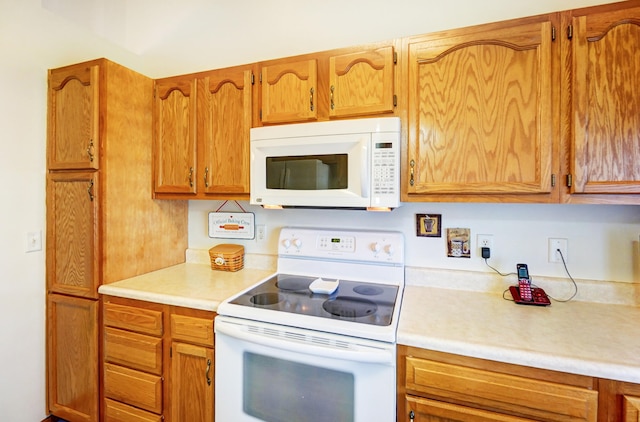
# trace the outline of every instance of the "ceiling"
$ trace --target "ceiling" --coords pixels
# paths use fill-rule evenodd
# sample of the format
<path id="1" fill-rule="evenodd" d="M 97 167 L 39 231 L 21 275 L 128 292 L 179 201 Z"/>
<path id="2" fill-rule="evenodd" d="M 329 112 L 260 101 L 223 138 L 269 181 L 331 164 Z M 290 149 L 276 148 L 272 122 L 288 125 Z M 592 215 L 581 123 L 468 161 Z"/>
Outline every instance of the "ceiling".
<path id="1" fill-rule="evenodd" d="M 510 0 L 491 0 L 485 3 L 472 0 L 325 0 L 321 2 L 308 0 L 39 0 L 43 9 L 125 50 L 130 56 L 131 65 L 152 77 L 159 77 L 242 64 L 305 53 L 393 39 L 405 36 L 575 7 L 614 1 L 610 0 L 539 0 L 535 2 L 522 2 Z"/>

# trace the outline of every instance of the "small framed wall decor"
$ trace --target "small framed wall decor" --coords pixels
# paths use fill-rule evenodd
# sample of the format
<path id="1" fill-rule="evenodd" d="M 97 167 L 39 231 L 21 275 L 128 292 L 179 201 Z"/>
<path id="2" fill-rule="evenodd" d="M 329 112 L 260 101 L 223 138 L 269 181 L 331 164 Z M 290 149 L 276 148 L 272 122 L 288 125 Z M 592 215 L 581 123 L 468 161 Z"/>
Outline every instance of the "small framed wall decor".
<path id="1" fill-rule="evenodd" d="M 440 214 L 416 214 L 416 236 L 429 237 L 441 237 L 441 221 L 442 219 Z"/>

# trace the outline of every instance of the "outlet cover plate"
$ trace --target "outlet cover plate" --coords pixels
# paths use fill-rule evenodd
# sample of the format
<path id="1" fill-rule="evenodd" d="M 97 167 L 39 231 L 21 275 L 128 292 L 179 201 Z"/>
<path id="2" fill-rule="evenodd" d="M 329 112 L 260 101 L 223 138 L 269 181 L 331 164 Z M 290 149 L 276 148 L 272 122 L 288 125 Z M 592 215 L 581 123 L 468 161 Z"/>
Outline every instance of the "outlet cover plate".
<path id="1" fill-rule="evenodd" d="M 565 262 L 568 262 L 568 240 L 564 238 L 548 238 L 548 261 L 552 263 L 562 263 L 562 258 L 563 256 Z M 562 256 L 557 252 L 558 249 L 562 252 Z"/>

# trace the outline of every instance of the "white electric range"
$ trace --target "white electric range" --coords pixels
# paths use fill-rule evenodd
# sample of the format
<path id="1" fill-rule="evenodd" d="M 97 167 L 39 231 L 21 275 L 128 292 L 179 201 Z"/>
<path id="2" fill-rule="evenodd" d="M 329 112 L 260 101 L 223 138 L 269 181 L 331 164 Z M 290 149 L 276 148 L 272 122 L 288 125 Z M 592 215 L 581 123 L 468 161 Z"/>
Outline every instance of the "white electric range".
<path id="1" fill-rule="evenodd" d="M 404 282 L 404 237 L 398 232 L 286 227 L 281 230 L 278 248 L 277 272 L 273 275 L 220 304 L 215 322 L 216 338 L 216 419 L 221 420 L 282 422 L 287 421 L 346 421 L 395 420 L 395 340 Z"/>

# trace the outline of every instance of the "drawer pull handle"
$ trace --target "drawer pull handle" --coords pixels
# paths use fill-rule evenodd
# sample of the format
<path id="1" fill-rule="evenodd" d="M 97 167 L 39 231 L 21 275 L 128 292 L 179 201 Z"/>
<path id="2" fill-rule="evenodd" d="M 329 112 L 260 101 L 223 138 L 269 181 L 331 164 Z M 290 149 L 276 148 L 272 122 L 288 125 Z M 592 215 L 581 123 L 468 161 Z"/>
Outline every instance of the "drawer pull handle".
<path id="1" fill-rule="evenodd" d="M 92 201 L 94 200 L 94 196 L 93 191 L 94 183 L 93 179 L 91 179 L 88 186 L 87 191 L 90 201 Z"/>
<path id="2" fill-rule="evenodd" d="M 94 161 L 94 156 L 93 151 L 94 147 L 94 143 L 92 139 L 90 139 L 88 147 L 86 151 L 89 158 L 89 161 L 92 162 Z"/>

